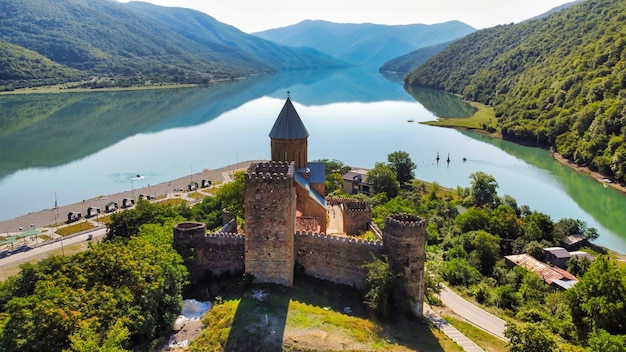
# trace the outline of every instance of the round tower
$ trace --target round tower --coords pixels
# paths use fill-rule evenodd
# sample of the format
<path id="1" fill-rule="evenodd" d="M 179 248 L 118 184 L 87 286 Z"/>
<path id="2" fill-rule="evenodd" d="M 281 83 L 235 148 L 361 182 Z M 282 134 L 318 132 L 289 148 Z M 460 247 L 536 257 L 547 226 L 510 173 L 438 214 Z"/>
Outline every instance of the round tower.
<path id="1" fill-rule="evenodd" d="M 286 163 L 295 162 L 295 170 L 305 167 L 308 162 L 308 138 L 309 134 L 294 107 L 289 97 L 288 97 L 269 134 L 271 141 L 271 160 L 275 162 L 281 161 Z"/>
<path id="2" fill-rule="evenodd" d="M 383 233 L 383 244 L 388 255 L 390 264 L 393 272 L 401 275 L 405 281 L 405 291 L 409 298 L 411 311 L 418 316 L 423 316 L 424 288 L 424 268 L 426 259 L 425 246 L 426 240 L 425 225 L 425 221 L 419 217 L 407 214 L 394 214 L 386 217 Z"/>

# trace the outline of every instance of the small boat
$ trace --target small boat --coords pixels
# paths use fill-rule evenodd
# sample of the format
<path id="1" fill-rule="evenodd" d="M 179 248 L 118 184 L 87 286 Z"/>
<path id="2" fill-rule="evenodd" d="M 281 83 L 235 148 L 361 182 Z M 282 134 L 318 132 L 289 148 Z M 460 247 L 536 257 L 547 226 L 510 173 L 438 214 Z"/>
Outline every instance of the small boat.
<path id="1" fill-rule="evenodd" d="M 437 152 L 436 161 L 439 161 L 440 160 L 439 153 L 440 152 Z"/>
<path id="2" fill-rule="evenodd" d="M 447 163 L 450 163 L 450 156 L 448 152 Z"/>
<path id="3" fill-rule="evenodd" d="M 410 123 L 414 122 L 414 120 L 412 119 L 408 119 L 410 120 L 406 120 Z"/>
<path id="4" fill-rule="evenodd" d="M 463 162 L 466 162 L 468 160 L 466 159 L 468 158 L 464 157 L 462 158 Z"/>

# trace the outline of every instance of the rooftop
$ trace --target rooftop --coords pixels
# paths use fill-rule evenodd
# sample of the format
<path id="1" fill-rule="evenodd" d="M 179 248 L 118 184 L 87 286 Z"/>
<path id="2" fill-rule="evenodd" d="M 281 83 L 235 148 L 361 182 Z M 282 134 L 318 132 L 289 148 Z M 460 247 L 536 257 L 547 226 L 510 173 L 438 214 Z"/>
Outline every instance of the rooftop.
<path id="1" fill-rule="evenodd" d="M 513 263 L 539 275 L 545 283 L 552 284 L 557 280 L 561 281 L 554 283 L 560 286 L 559 282 L 566 281 L 577 281 L 576 277 L 570 273 L 562 269 L 556 267 L 552 267 L 536 259 L 528 254 L 520 254 L 514 255 L 505 256 L 506 259 Z"/>
<path id="2" fill-rule="evenodd" d="M 273 139 L 297 139 L 308 138 L 309 134 L 294 107 L 289 97 L 288 97 L 268 136 Z"/>

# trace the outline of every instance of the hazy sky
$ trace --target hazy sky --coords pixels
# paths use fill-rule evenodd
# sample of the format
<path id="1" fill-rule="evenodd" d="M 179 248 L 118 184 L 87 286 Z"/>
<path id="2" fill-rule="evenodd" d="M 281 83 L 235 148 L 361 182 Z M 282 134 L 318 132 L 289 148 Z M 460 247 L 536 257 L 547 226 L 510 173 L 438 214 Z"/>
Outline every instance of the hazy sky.
<path id="1" fill-rule="evenodd" d="M 306 19 L 318 19 L 341 23 L 412 24 L 416 23 L 429 24 L 458 20 L 479 29 L 514 22 L 519 22 L 543 13 L 555 7 L 574 0 L 375 0 L 213 0 L 143 0 L 151 3 L 163 6 L 191 8 L 201 11 L 224 23 L 234 26 L 243 31 L 248 33 L 291 25 Z M 119 0 L 125 3 L 129 0 Z"/>

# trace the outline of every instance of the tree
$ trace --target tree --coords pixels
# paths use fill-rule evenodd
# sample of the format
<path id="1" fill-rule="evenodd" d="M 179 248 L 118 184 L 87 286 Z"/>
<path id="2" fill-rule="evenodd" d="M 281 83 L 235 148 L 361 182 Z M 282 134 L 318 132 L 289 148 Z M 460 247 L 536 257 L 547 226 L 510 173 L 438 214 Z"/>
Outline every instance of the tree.
<path id="1" fill-rule="evenodd" d="M 395 174 L 390 167 L 383 163 L 377 162 L 374 167 L 367 174 L 367 181 L 373 185 L 374 193 L 385 193 L 389 199 L 396 197 L 399 191 L 399 184 L 397 180 Z"/>
<path id="2" fill-rule="evenodd" d="M 341 175 L 345 174 L 346 173 L 350 170 L 350 167 L 346 165 L 342 162 L 338 160 L 334 159 L 333 160 L 325 159 L 320 159 L 313 161 L 315 162 L 319 162 L 324 163 L 325 169 L 325 175 L 327 176 L 333 173 L 337 173 Z"/>
<path id="3" fill-rule="evenodd" d="M 505 331 L 505 335 L 509 340 L 508 346 L 509 346 L 511 352 L 548 352 L 555 351 L 557 347 L 555 340 L 551 336 L 546 333 L 546 329 L 535 323 L 531 323 L 513 324 L 509 323 Z"/>
<path id="4" fill-rule="evenodd" d="M 606 352 L 626 352 L 626 336 L 622 335 L 612 335 L 604 330 L 599 330 L 599 331 L 592 333 L 589 338 L 588 341 L 589 348 L 588 349 L 589 352 L 601 351 Z"/>
<path id="5" fill-rule="evenodd" d="M 615 262 L 603 256 L 598 256 L 591 264 L 588 270 L 575 286 L 565 292 L 571 313 L 573 322 L 576 325 L 580 339 L 585 339 L 589 333 L 604 330 L 611 334 L 626 334 L 626 324 L 623 323 L 626 312 L 626 273 L 624 269 L 618 269 Z"/>
<path id="6" fill-rule="evenodd" d="M 414 169 L 416 168 L 416 164 L 412 162 L 407 152 L 400 151 L 396 151 L 389 154 L 387 158 L 389 166 L 394 173 L 396 173 L 396 178 L 398 182 L 402 185 L 414 179 Z"/>
<path id="7" fill-rule="evenodd" d="M 396 278 L 393 272 L 386 256 L 381 259 L 376 259 L 369 263 L 363 265 L 363 267 L 367 269 L 367 276 L 368 290 L 365 295 L 365 303 L 371 308 L 385 316 L 390 306 L 390 301 L 393 290 L 394 282 Z"/>
<path id="8" fill-rule="evenodd" d="M 496 190 L 498 185 L 494 177 L 487 174 L 481 171 L 476 172 L 469 176 L 472 179 L 470 191 L 470 201 L 475 205 L 480 207 L 483 206 L 493 206 L 497 198 L 497 194 Z"/>

